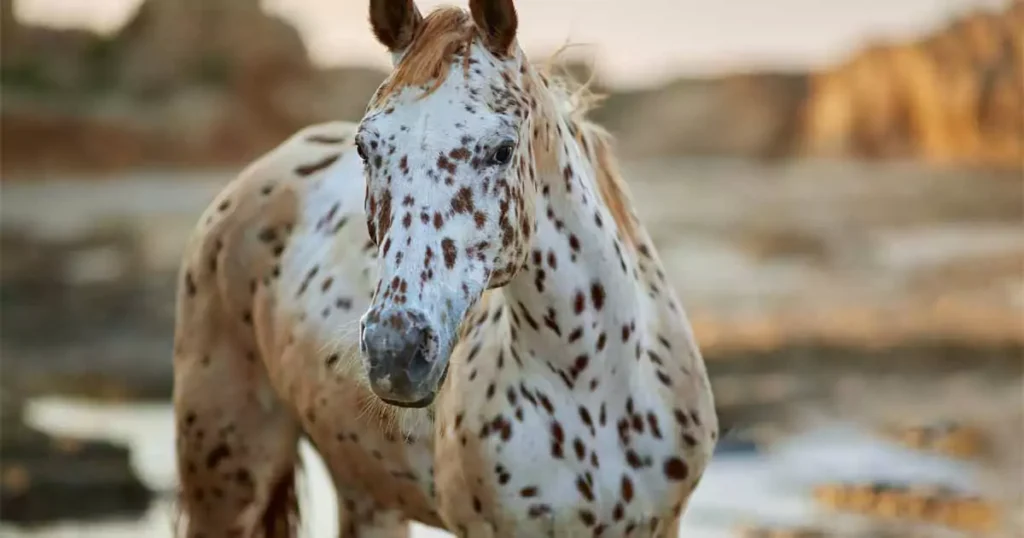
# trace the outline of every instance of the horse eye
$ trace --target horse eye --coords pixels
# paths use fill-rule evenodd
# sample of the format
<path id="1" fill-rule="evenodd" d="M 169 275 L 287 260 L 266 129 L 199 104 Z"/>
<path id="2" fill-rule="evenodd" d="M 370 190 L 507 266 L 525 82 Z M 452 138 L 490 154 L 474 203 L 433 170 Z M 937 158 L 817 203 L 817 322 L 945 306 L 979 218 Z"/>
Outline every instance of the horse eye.
<path id="1" fill-rule="evenodd" d="M 496 148 L 491 157 L 492 163 L 498 165 L 505 165 L 510 162 L 514 152 L 513 142 L 504 142 Z"/>
<path id="2" fill-rule="evenodd" d="M 357 141 L 355 144 L 357 153 L 361 159 L 365 162 L 367 161 L 366 154 L 364 147 L 361 141 Z"/>

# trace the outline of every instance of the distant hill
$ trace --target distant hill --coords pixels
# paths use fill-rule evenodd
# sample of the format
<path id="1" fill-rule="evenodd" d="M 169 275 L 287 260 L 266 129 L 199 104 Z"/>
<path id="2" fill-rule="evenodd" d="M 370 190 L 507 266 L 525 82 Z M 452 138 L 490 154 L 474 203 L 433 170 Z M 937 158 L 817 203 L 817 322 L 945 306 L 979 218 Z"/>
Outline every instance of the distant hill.
<path id="1" fill-rule="evenodd" d="M 387 74 L 373 69 L 349 68 L 319 70 L 311 64 L 298 32 L 287 23 L 262 11 L 257 0 L 147 0 L 119 34 L 109 39 L 83 32 L 24 26 L 13 19 L 12 0 L 0 0 L 0 77 L 4 98 L 0 108 L 0 172 L 24 177 L 57 170 L 98 171 L 127 167 L 240 165 L 272 147 L 300 127 L 317 121 L 359 118 L 370 95 Z M 1024 107 L 1024 0 L 1014 0 L 1003 12 L 969 12 L 933 34 L 909 43 L 873 44 L 841 64 L 818 73 L 747 73 L 707 79 L 680 79 L 656 88 L 622 93 L 595 83 L 609 97 L 593 116 L 617 135 L 623 155 L 636 158 L 675 155 L 731 155 L 759 158 L 828 155 L 870 158 L 908 158 L 940 163 L 1019 167 L 1024 160 Z"/>

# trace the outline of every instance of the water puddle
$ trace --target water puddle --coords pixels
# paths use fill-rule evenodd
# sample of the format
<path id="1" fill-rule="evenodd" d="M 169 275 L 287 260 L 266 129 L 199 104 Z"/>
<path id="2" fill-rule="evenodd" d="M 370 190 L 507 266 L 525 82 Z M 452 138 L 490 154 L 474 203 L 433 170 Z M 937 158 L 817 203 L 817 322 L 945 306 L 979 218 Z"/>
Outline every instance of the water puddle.
<path id="1" fill-rule="evenodd" d="M 826 481 L 858 481 L 877 480 L 940 483 L 970 491 L 977 489 L 976 470 L 969 464 L 910 451 L 883 441 L 851 425 L 836 424 L 781 442 L 768 453 L 724 451 L 715 457 L 692 500 L 682 526 L 682 535 L 695 538 L 729 536 L 737 526 L 746 524 L 787 525 L 817 524 L 830 519 L 816 508 L 810 492 L 814 485 Z M 175 480 L 175 467 L 172 407 L 168 404 L 96 404 L 61 398 L 49 398 L 32 401 L 26 410 L 29 423 L 47 432 L 76 437 L 100 438 L 126 444 L 131 449 L 132 463 L 141 479 L 150 487 L 164 494 L 140 520 L 93 523 L 66 523 L 29 530 L 1 527 L 4 535 L 13 538 L 116 538 L 127 537 L 168 538 L 172 537 L 172 496 Z M 309 538 L 336 537 L 335 496 L 323 463 L 308 444 L 301 448 L 307 471 L 299 494 L 307 524 L 303 534 Z M 411 538 L 439 538 L 451 536 L 445 532 L 415 524 Z"/>

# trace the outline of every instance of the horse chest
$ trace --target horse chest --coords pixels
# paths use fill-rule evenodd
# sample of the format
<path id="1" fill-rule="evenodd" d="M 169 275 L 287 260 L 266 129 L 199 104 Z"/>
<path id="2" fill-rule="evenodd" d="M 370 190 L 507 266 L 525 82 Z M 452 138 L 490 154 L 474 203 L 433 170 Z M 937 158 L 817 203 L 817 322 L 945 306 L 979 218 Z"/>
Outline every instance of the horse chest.
<path id="1" fill-rule="evenodd" d="M 379 423 L 351 411 L 359 409 L 360 402 L 368 401 L 373 395 L 352 381 L 325 382 L 315 389 L 317 399 L 324 403 L 320 406 L 321 414 L 314 417 L 307 413 L 302 416 L 303 428 L 324 460 L 341 498 L 362 502 L 372 501 L 374 506 L 401 511 L 405 516 L 433 525 L 439 525 L 434 503 L 434 458 L 431 421 L 425 417 L 418 419 L 410 418 L 410 424 L 402 424 L 398 418 L 400 429 L 396 429 L 394 423 Z"/>
<path id="2" fill-rule="evenodd" d="M 576 532 L 601 528 L 604 536 L 621 535 L 648 526 L 670 513 L 687 486 L 688 473 L 676 467 L 687 465 L 671 422 L 671 416 L 666 410 L 621 402 L 613 415 L 607 403 L 544 403 L 549 397 L 533 394 L 537 406 L 519 414 L 506 425 L 504 417 L 496 423 L 483 417 L 484 442 L 478 448 L 484 453 L 467 459 L 486 461 L 485 470 L 495 470 L 491 483 L 497 500 L 498 520 L 534 521 L 535 531 L 543 533 L 552 524 L 561 532 Z"/>

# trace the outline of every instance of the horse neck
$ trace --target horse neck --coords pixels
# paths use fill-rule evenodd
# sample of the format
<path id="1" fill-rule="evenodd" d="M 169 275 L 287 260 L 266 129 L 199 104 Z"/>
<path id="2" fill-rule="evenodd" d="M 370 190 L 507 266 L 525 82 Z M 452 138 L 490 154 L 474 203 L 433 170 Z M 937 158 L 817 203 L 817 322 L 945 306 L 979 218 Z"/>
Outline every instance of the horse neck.
<path id="1" fill-rule="evenodd" d="M 572 388 L 580 385 L 583 390 L 604 372 L 622 374 L 636 362 L 633 358 L 641 348 L 633 333 L 642 322 L 645 294 L 636 280 L 636 261 L 617 220 L 603 198 L 597 179 L 602 162 L 578 143 L 575 134 L 585 140 L 594 133 L 562 111 L 557 97 L 543 87 L 537 102 L 550 104 L 552 113 L 539 114 L 533 151 L 536 168 L 535 232 L 527 265 L 502 291 L 511 312 L 515 336 L 512 343 L 522 355 L 543 362 Z M 600 369 L 587 376 L 581 375 L 587 368 Z"/>

